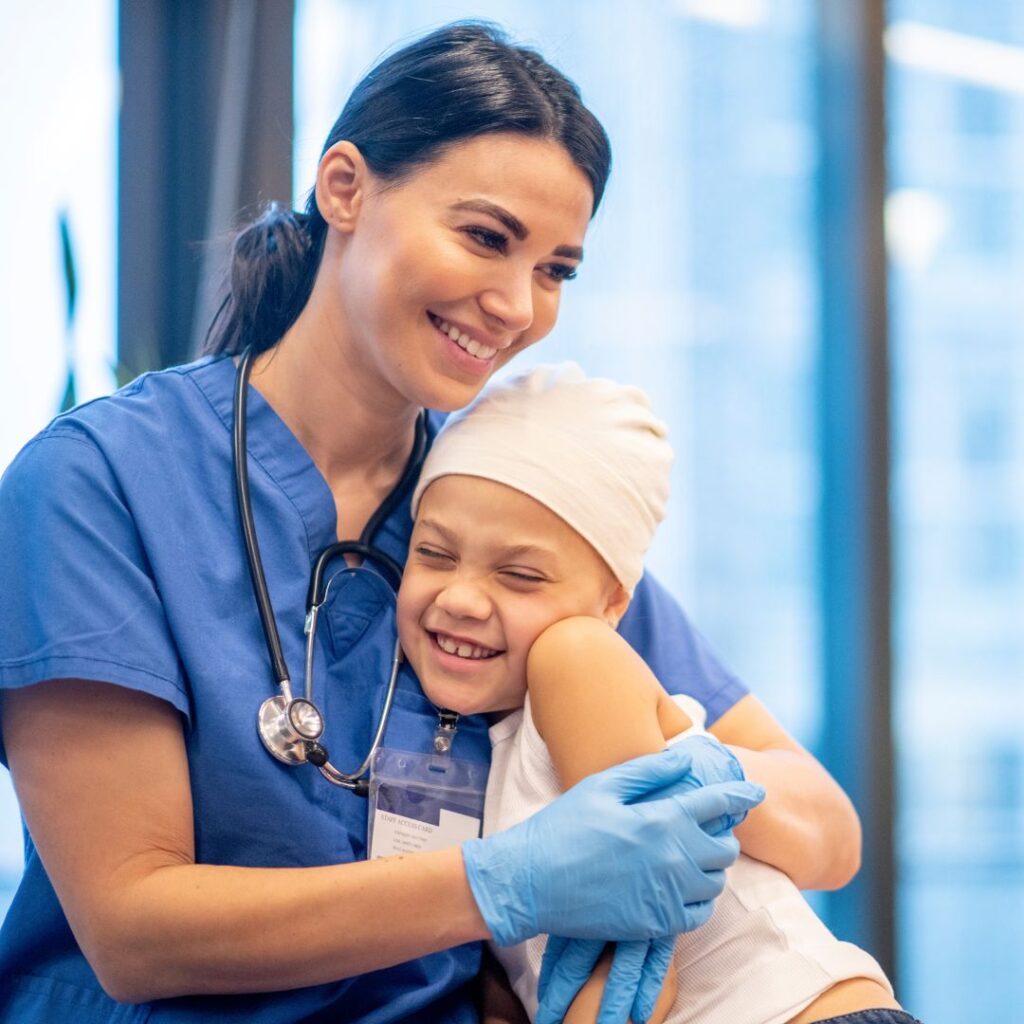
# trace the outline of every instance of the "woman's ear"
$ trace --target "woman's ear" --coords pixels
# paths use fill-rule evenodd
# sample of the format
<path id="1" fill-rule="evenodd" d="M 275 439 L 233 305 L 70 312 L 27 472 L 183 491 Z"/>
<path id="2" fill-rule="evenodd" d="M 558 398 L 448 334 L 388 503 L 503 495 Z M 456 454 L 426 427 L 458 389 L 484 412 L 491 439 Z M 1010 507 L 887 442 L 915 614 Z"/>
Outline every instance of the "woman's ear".
<path id="1" fill-rule="evenodd" d="M 325 221 L 331 226 L 348 234 L 354 226 L 366 195 L 370 173 L 364 158 L 357 147 L 349 141 L 340 141 L 329 148 L 319 162 L 315 191 L 317 206 Z"/>
<path id="2" fill-rule="evenodd" d="M 617 580 L 607 602 L 604 613 L 603 618 L 612 628 L 616 628 L 619 622 L 626 611 L 630 602 L 630 596 Z"/>

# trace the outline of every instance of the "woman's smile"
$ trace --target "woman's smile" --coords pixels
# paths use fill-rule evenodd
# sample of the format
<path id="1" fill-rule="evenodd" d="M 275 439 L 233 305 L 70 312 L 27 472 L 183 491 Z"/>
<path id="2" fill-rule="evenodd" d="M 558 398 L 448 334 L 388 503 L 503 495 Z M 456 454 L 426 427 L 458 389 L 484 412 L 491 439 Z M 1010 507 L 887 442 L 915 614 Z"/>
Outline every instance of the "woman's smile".
<path id="1" fill-rule="evenodd" d="M 428 318 L 435 329 L 443 339 L 442 345 L 451 358 L 456 360 L 461 368 L 484 375 L 488 375 L 494 370 L 495 358 L 499 351 L 509 346 L 491 346 L 480 342 L 477 338 L 445 320 L 428 311 Z"/>

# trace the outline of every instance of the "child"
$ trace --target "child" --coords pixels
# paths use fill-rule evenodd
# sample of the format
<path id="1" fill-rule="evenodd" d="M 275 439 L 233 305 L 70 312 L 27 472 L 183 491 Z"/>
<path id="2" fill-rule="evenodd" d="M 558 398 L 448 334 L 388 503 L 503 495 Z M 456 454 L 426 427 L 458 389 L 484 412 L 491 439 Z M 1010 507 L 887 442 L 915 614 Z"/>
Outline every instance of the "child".
<path id="1" fill-rule="evenodd" d="M 485 833 L 509 827 L 534 813 L 564 789 L 603 767 L 661 749 L 672 738 L 703 731 L 704 709 L 689 697 L 669 698 L 641 659 L 614 630 L 642 573 L 645 553 L 667 499 L 671 448 L 640 390 L 586 377 L 574 363 L 543 367 L 490 387 L 467 409 L 447 420 L 428 457 L 412 502 L 416 521 L 398 603 L 399 638 L 425 692 L 435 704 L 464 713 L 489 713 L 493 754 L 484 818 Z M 803 1024 L 843 1016 L 843 1024 L 882 1024 L 913 1021 L 899 1009 L 883 971 L 867 953 L 830 935 L 787 876 L 766 864 L 740 856 L 708 924 L 678 938 L 674 964 L 651 1021 L 710 1024 Z M 531 1020 L 537 1009 L 537 984 L 546 936 L 495 951 Z M 573 1003 L 566 1020 L 595 1020 L 608 962 L 608 953 Z M 487 1020 L 508 1020 L 485 1006 Z"/>

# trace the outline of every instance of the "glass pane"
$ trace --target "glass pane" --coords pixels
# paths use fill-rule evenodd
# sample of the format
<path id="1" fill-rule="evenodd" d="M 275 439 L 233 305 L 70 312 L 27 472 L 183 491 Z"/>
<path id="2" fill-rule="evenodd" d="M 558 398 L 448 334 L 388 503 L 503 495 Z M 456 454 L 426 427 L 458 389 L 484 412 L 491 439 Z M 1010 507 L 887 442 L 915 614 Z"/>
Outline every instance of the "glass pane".
<path id="1" fill-rule="evenodd" d="M 918 1016 L 932 1024 L 979 1020 L 1008 1024 L 1019 1020 L 1024 998 L 1021 952 L 1024 947 L 1024 588 L 1024 39 L 1024 8 L 1015 0 L 967 4 L 893 0 L 888 31 L 891 189 L 886 210 L 891 260 L 896 566 L 896 676 L 894 716 L 902 813 L 898 832 L 899 948 L 903 997 Z"/>
<path id="2" fill-rule="evenodd" d="M 552 336 L 519 363 L 575 358 L 590 371 L 641 385 L 670 426 L 677 456 L 669 518 L 658 534 L 650 562 L 729 662 L 796 735 L 813 744 L 819 715 L 814 549 L 817 484 L 813 450 L 812 391 L 816 289 L 811 261 L 814 142 L 811 126 L 811 0 L 684 1 L 631 4 L 628 18 L 617 0 L 564 2 L 359 2 L 355 0 L 300 0 L 297 6 L 296 185 L 303 198 L 311 184 L 321 144 L 354 82 L 383 48 L 457 17 L 491 17 L 540 50 L 574 79 L 612 137 L 615 163 L 607 195 L 588 236 L 586 261 L 578 280 L 565 286 L 560 322 Z"/>
<path id="3" fill-rule="evenodd" d="M 0 470 L 6 466 L 19 448 L 57 412 L 68 393 L 69 376 L 73 376 L 74 400 L 81 401 L 109 392 L 113 385 L 115 302 L 117 71 L 116 3 L 105 0 L 89 4 L 5 4 L 0 10 L 0 57 L 6 101 L 4 158 L 0 162 L 0 193 L 7 199 L 4 214 L 9 257 L 0 276 L 0 306 L 4 316 L 0 366 Z M 0 914 L 4 911 L 21 871 L 22 845 L 20 821 L 6 770 L 0 773 Z M 73 260 L 75 284 L 74 311 L 69 315 L 61 222 Z"/>

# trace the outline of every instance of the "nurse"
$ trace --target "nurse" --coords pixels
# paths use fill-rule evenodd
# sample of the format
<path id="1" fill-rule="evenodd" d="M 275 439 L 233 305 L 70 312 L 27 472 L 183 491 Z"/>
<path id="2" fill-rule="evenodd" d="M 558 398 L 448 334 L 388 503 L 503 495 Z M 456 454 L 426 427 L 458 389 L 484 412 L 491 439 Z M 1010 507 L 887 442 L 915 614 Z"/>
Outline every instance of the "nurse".
<path id="1" fill-rule="evenodd" d="M 419 409 L 450 411 L 469 403 L 492 373 L 553 328 L 563 285 L 576 274 L 611 162 L 606 136 L 571 84 L 534 52 L 512 46 L 490 27 L 448 26 L 392 54 L 359 83 L 327 141 L 305 214 L 272 211 L 237 238 L 229 298 L 211 332 L 206 358 L 141 378 L 121 391 L 61 416 L 24 448 L 0 483 L 0 672 L 3 747 L 27 825 L 25 874 L 0 933 L 0 1021 L 471 1021 L 481 938 L 515 942 L 535 933 L 643 941 L 702 923 L 738 848 L 731 835 L 711 837 L 701 823 L 753 808 L 762 792 L 748 783 L 714 784 L 715 765 L 694 765 L 706 788 L 683 797 L 633 802 L 686 773 L 689 760 L 670 752 L 610 770 L 545 809 L 543 848 L 514 831 L 432 852 L 366 861 L 367 802 L 306 766 L 288 767 L 269 757 L 256 730 L 256 710 L 275 688 L 241 540 L 231 469 L 232 390 L 239 352 L 257 351 L 248 397 L 247 469 L 269 594 L 288 665 L 303 665 L 306 586 L 315 556 L 339 538 L 357 538 L 410 459 Z M 743 826 L 747 851 L 779 865 L 805 887 L 842 885 L 855 868 L 860 841 L 855 813 L 834 783 L 716 660 L 663 589 L 642 582 L 622 630 L 668 688 L 692 694 L 768 797 Z M 333 762 L 350 771 L 368 751 L 388 677 L 394 639 L 393 594 L 383 576 L 369 564 L 335 577 L 316 641 L 315 686 Z M 386 738 L 390 748 L 429 752 L 439 716 L 403 667 Z M 411 526 L 406 493 L 378 530 L 375 544 L 403 564 Z M 487 764 L 486 722 L 465 719 L 454 741 L 457 757 Z M 601 896 L 582 910 L 566 883 Z M 428 442 L 441 418 L 427 417 Z M 653 827 L 664 841 L 643 842 Z"/>

